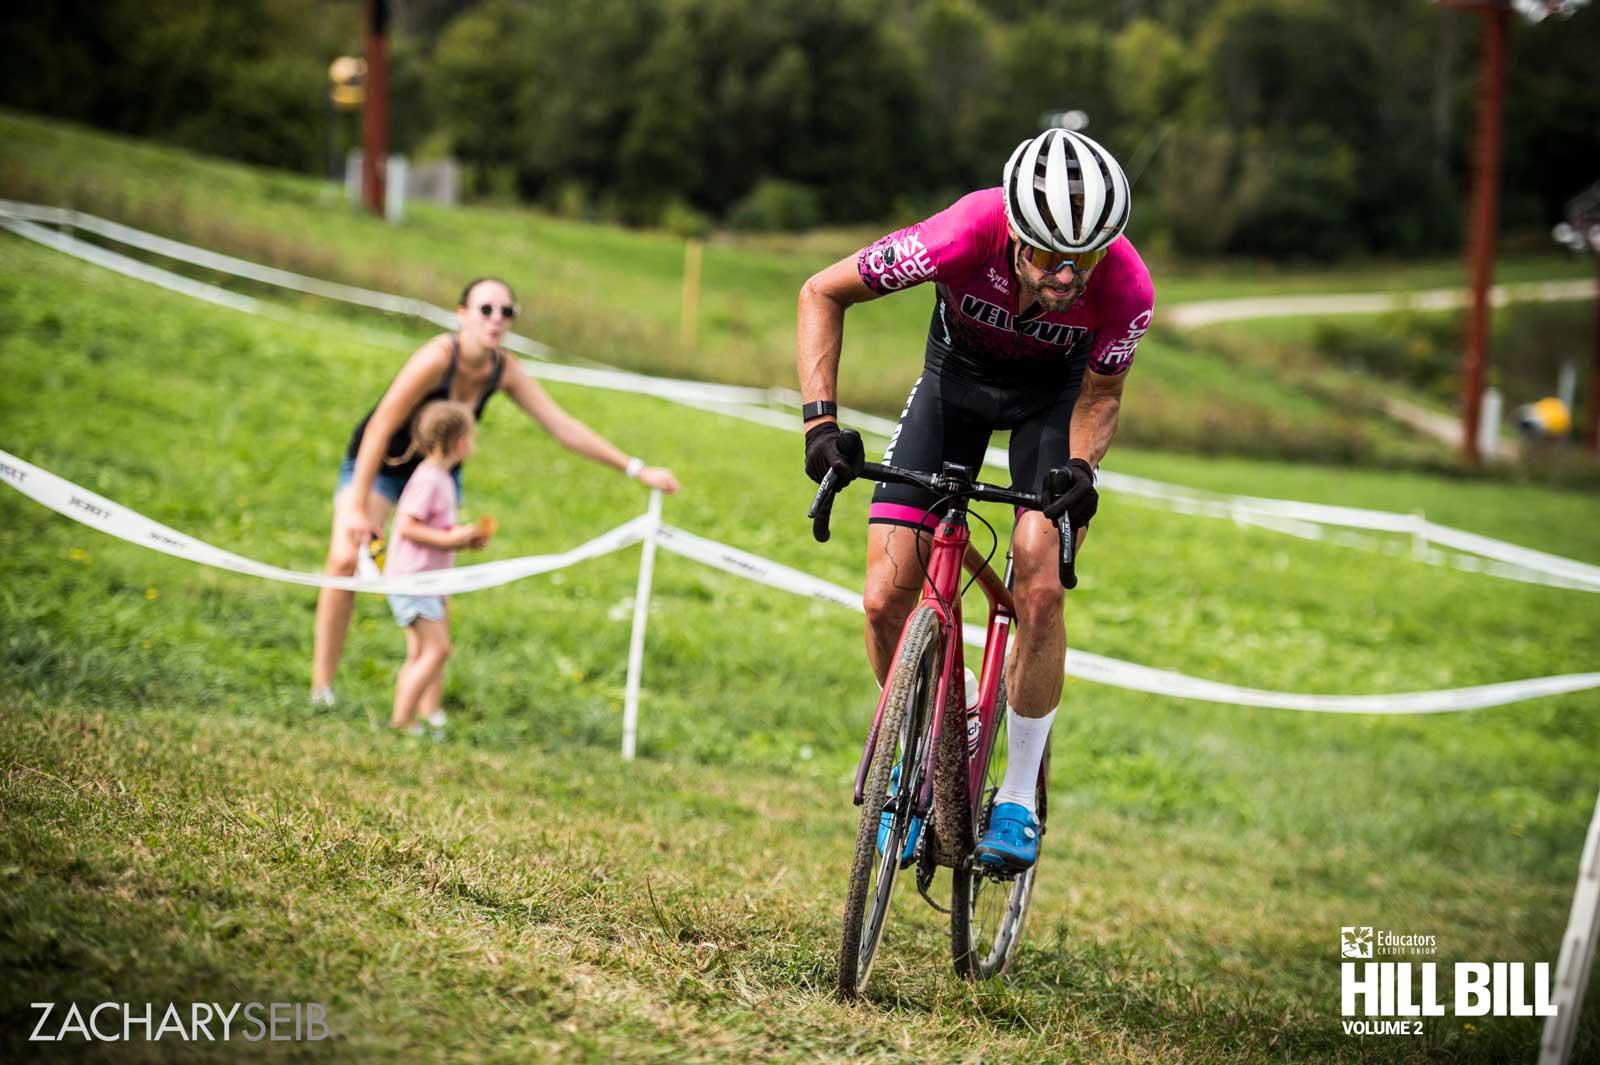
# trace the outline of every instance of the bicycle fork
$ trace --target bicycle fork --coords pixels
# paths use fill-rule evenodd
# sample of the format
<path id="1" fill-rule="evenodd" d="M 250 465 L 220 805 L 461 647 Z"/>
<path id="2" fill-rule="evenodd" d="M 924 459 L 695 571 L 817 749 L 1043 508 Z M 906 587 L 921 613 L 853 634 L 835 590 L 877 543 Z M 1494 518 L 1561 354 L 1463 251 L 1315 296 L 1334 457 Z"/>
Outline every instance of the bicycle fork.
<path id="1" fill-rule="evenodd" d="M 960 661 L 961 622 L 959 592 L 963 560 L 968 540 L 964 509 L 957 503 L 947 514 L 936 531 L 922 597 L 914 611 L 924 605 L 933 607 L 939 614 L 944 631 L 933 719 L 925 730 L 930 738 L 928 754 L 932 752 L 942 729 L 953 670 Z M 886 687 L 880 697 L 866 743 L 856 771 L 852 801 L 858 806 L 864 804 L 866 779 L 877 744 L 881 739 L 881 725 L 889 692 Z M 932 773 L 927 773 L 914 799 L 911 814 L 924 817 L 931 807 Z M 947 603 L 942 592 L 943 587 L 955 589 Z M 897 644 L 893 661 L 898 661 L 901 647 Z"/>

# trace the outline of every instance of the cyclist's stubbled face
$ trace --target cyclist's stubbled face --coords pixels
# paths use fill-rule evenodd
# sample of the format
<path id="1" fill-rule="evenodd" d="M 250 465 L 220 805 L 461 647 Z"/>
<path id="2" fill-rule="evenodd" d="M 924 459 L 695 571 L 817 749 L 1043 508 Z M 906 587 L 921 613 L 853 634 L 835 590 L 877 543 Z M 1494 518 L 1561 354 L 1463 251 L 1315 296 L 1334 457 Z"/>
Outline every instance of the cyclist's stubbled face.
<path id="1" fill-rule="evenodd" d="M 491 348 L 497 347 L 512 327 L 513 318 L 506 314 L 506 308 L 514 308 L 513 298 L 506 286 L 496 281 L 486 280 L 475 285 L 469 293 L 466 303 L 457 309 L 463 337 L 472 338 L 480 347 Z M 486 307 L 490 313 L 483 313 Z"/>
<path id="2" fill-rule="evenodd" d="M 1093 268 L 1079 271 L 1065 266 L 1056 273 L 1048 273 L 1034 265 L 1021 255 L 1020 242 L 1013 238 L 1013 270 L 1019 280 L 1048 314 L 1067 310 L 1075 304 L 1082 294 Z"/>

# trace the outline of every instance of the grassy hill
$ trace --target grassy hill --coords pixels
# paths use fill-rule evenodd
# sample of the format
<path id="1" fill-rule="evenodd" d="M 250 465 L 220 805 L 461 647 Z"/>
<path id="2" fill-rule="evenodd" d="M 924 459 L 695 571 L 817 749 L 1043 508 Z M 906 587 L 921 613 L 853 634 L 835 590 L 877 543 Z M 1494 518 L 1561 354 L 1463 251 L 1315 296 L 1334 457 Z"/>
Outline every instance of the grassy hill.
<path id="1" fill-rule="evenodd" d="M 306 590 L 202 569 L 101 536 L 5 491 L 0 507 L 0 1042 L 19 1058 L 31 1001 L 322 1001 L 336 1040 L 297 1048 L 303 1059 L 870 1060 L 1505 1061 L 1531 1058 L 1539 1029 L 1526 1019 L 1431 1022 L 1424 1039 L 1350 1039 L 1339 1031 L 1337 930 L 1356 922 L 1439 936 L 1440 960 L 1554 960 L 1593 798 L 1600 693 L 1578 694 L 1463 715 L 1422 718 L 1322 717 L 1185 702 L 1082 683 L 1069 684 L 1057 732 L 1051 825 L 1034 914 L 1013 978 L 975 988 L 952 977 L 937 915 L 903 892 L 869 1004 L 845 1008 L 827 993 L 853 819 L 847 779 L 873 698 L 856 617 L 664 556 L 656 572 L 639 763 L 616 759 L 634 551 L 457 600 L 447 742 L 413 746 L 379 731 L 402 641 L 379 601 L 360 603 L 334 711 L 304 707 L 313 596 Z M 302 330 L 189 301 L 0 236 L 0 447 L 181 529 L 249 556 L 309 569 L 319 566 L 341 440 L 405 353 L 372 345 L 336 315 Z M 1147 508 L 1107 495 L 1068 612 L 1073 646 L 1236 683 L 1301 691 L 1370 692 L 1472 684 L 1593 668 L 1600 618 L 1586 595 L 1489 579 Z M 842 498 L 827 548 L 809 541 L 797 440 L 775 430 L 692 414 L 654 399 L 555 386 L 556 398 L 627 448 L 677 468 L 687 489 L 666 508 L 672 523 L 850 585 L 859 585 L 866 492 Z M 1211 488 L 1408 510 L 1531 546 L 1600 562 L 1600 501 L 1536 487 L 1117 449 L 1119 470 Z M 562 453 L 503 400 L 493 402 L 467 479 L 468 509 L 501 518 L 493 558 L 565 548 L 639 512 L 645 502 L 632 483 Z M 331 256 L 389 233 L 331 208 L 278 206 L 361 237 L 318 244 Z M 565 233 L 589 262 L 601 231 L 541 220 L 528 231 Z M 234 1061 L 259 1049 L 183 1046 L 183 1057 Z M 1600 1055 L 1600 1024 L 1589 1022 L 1579 1053 Z M 241 194 L 241 218 L 264 202 Z"/>
<path id="2" fill-rule="evenodd" d="M 524 330 L 561 350 L 620 366 L 700 379 L 793 387 L 794 304 L 805 277 L 877 235 L 865 230 L 782 237 L 718 237 L 707 246 L 697 342 L 688 349 L 680 342 L 684 241 L 668 233 L 630 231 L 502 208 L 443 209 L 412 203 L 405 224 L 392 227 L 352 211 L 334 185 L 295 175 L 255 169 L 42 120 L 0 113 L 0 196 L 76 207 L 208 247 L 312 274 L 449 304 L 466 278 L 495 272 L 512 280 L 529 312 Z M 1448 450 L 1386 420 L 1373 402 L 1371 377 L 1325 373 L 1325 367 L 1248 358 L 1225 339 L 1181 337 L 1162 329 L 1159 308 L 1192 299 L 1314 291 L 1386 290 L 1460 283 L 1460 263 L 1363 263 L 1347 269 L 1293 271 L 1270 266 L 1153 264 L 1157 282 L 1158 327 L 1142 345 L 1118 443 L 1191 451 L 1363 463 L 1445 464 Z M 920 364 L 932 298 L 924 292 L 856 307 L 848 316 L 840 393 L 852 405 L 895 416 Z M 1583 266 L 1552 254 L 1507 262 L 1501 279 L 1582 275 Z"/>

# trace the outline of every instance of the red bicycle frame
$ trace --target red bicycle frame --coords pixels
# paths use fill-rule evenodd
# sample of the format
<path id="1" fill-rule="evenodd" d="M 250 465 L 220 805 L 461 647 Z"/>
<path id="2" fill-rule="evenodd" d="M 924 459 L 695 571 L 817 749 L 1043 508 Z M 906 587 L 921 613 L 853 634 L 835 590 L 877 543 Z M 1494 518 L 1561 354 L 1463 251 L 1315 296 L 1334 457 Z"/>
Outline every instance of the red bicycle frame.
<path id="1" fill-rule="evenodd" d="M 919 605 L 931 606 L 940 617 L 943 653 L 928 750 L 935 751 L 944 728 L 948 697 L 964 667 L 961 586 L 963 568 L 973 572 L 989 603 L 989 613 L 979 686 L 979 749 L 967 758 L 968 797 L 981 796 L 983 768 L 987 766 L 996 726 L 998 694 L 1010 628 L 1015 618 L 1014 598 L 1007 584 L 971 546 L 964 507 L 952 507 L 935 531 Z M 875 750 L 888 692 L 886 688 L 880 699 L 855 778 L 853 802 L 863 804 L 866 777 Z M 927 816 L 932 804 L 933 772 L 926 773 L 912 807 L 913 816 Z"/>

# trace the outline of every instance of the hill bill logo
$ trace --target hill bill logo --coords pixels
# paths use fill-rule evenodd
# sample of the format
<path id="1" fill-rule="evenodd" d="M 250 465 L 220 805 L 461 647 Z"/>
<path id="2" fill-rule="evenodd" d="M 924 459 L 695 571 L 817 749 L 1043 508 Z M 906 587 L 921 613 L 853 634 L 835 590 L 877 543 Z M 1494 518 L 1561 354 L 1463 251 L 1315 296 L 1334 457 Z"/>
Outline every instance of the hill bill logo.
<path id="1" fill-rule="evenodd" d="M 1341 935 L 1341 957 L 1347 959 L 1356 959 L 1367 960 L 1373 957 L 1372 951 L 1374 932 L 1373 926 L 1342 926 Z"/>
<path id="2" fill-rule="evenodd" d="M 1493 962 L 1458 962 L 1443 967 L 1436 961 L 1415 962 L 1372 959 L 1438 955 L 1436 935 L 1402 933 L 1370 926 L 1341 926 L 1340 1009 L 1342 1027 L 1346 1035 L 1422 1035 L 1424 1018 L 1445 1016 L 1450 1005 L 1456 1017 L 1548 1017 L 1557 1013 L 1553 1001 L 1549 963 Z"/>

